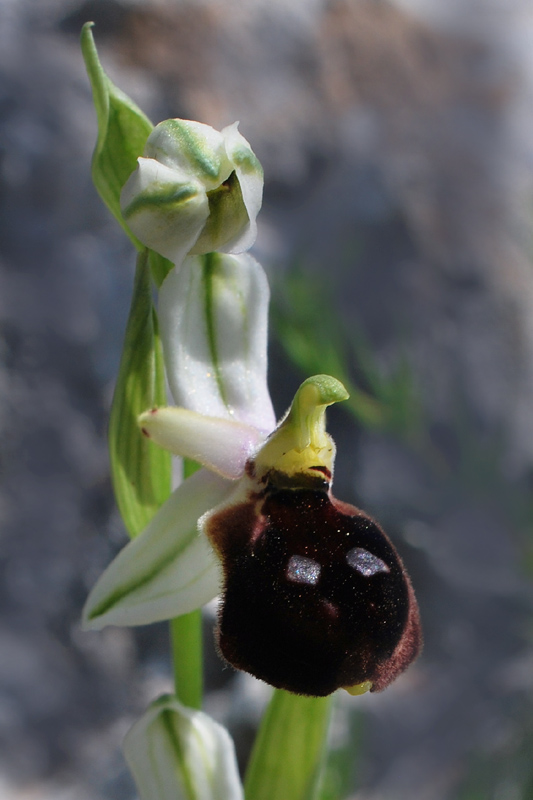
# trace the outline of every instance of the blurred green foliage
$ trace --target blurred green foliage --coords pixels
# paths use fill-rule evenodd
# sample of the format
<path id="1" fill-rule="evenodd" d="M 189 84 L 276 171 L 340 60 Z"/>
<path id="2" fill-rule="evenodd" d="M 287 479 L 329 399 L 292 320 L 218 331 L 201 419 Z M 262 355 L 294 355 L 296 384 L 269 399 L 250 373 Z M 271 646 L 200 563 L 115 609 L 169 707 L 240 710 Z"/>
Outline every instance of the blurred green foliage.
<path id="1" fill-rule="evenodd" d="M 351 411 L 359 424 L 366 428 L 389 433 L 411 440 L 416 440 L 421 428 L 421 416 L 410 368 L 405 358 L 400 358 L 391 374 L 385 375 L 357 323 L 353 323 L 348 327 L 337 311 L 337 304 L 328 283 L 296 263 L 273 282 L 273 291 L 271 316 L 274 333 L 290 361 L 305 375 L 323 373 L 332 375 L 344 383 L 351 397 L 343 406 Z"/>
<path id="2" fill-rule="evenodd" d="M 362 739 L 365 719 L 364 715 L 353 710 L 347 713 L 344 708 L 340 714 L 334 710 L 328 750 L 321 776 L 320 784 L 316 800 L 343 800 L 352 794 L 357 784 L 357 777 L 360 771 L 360 764 L 362 749 Z M 345 702 L 346 697 L 340 693 L 337 697 L 337 704 Z"/>

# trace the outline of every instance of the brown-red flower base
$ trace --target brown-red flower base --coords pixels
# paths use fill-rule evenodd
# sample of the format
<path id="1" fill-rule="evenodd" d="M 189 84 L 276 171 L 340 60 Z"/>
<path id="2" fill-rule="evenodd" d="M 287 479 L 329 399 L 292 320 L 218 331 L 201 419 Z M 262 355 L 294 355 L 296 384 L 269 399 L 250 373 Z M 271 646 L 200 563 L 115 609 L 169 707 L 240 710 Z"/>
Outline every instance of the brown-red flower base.
<path id="1" fill-rule="evenodd" d="M 246 501 L 220 510 L 209 519 L 206 531 L 222 559 L 225 579 L 218 629 L 218 646 L 227 662 L 278 688 L 302 695 L 325 696 L 340 688 L 370 682 L 372 691 L 381 691 L 409 666 L 421 649 L 422 639 L 418 608 L 409 577 L 396 550 L 376 522 L 355 507 L 337 500 L 326 490 L 284 488 L 268 483 L 266 489 L 251 493 Z"/>

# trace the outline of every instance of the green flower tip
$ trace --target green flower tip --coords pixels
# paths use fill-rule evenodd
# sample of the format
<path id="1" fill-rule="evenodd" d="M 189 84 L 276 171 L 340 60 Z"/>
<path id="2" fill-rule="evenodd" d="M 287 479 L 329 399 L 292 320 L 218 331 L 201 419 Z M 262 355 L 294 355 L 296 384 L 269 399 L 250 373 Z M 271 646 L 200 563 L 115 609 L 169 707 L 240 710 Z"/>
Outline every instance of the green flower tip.
<path id="1" fill-rule="evenodd" d="M 289 412 L 255 458 L 255 467 L 260 475 L 268 474 L 271 481 L 274 473 L 278 475 L 277 481 L 291 485 L 305 486 L 331 482 L 335 455 L 335 446 L 325 427 L 325 409 L 331 404 L 347 399 L 349 395 L 342 383 L 331 376 L 317 375 L 306 380 L 297 391 Z"/>
<path id="2" fill-rule="evenodd" d="M 306 404 L 310 407 L 314 405 L 322 406 L 326 406 L 349 399 L 349 394 L 343 384 L 339 380 L 327 375 L 321 374 L 310 377 L 302 383 L 297 392 L 293 403 L 293 407 L 297 404 Z"/>

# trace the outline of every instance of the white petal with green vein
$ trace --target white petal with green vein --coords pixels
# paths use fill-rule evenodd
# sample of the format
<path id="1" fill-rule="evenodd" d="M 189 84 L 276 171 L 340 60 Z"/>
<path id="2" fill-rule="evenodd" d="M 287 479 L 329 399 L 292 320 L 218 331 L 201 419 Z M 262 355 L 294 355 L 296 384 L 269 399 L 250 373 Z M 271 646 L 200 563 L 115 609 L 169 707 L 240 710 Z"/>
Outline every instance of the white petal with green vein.
<path id="1" fill-rule="evenodd" d="M 158 124 L 148 138 L 144 152 L 144 157 L 155 159 L 173 169 L 181 170 L 185 173 L 195 177 L 200 181 L 207 191 L 214 189 L 227 179 L 234 168 L 226 151 L 224 135 L 210 126 L 199 122 L 180 119 L 169 119 Z"/>
<path id="2" fill-rule="evenodd" d="M 141 800 L 243 800 L 243 790 L 239 777 L 233 742 L 225 728 L 200 711 L 195 711 L 182 705 L 174 696 L 164 696 L 155 702 L 127 734 L 123 746 L 124 754 L 136 782 Z"/>
<path id="3" fill-rule="evenodd" d="M 227 498 L 234 488 L 234 483 L 205 470 L 201 470 L 180 485 L 163 505 L 142 533 L 128 544 L 123 549 L 103 573 L 88 597 L 83 614 L 83 624 L 85 628 L 99 629 L 107 625 L 141 625 L 172 618 L 187 613 L 204 605 L 220 592 L 222 570 L 205 536 L 198 531 L 198 519 L 207 511 Z"/>
<path id="4" fill-rule="evenodd" d="M 139 416 L 139 424 L 144 434 L 157 444 L 175 454 L 195 461 L 229 479 L 238 479 L 243 473 L 246 462 L 257 450 L 264 439 L 256 428 L 233 420 L 208 416 L 182 408 L 172 406 L 152 409 Z"/>
<path id="5" fill-rule="evenodd" d="M 267 385 L 267 335 L 269 288 L 265 274 L 259 263 L 248 254 L 232 255 L 213 253 L 205 256 L 188 257 L 179 270 L 172 270 L 161 287 L 159 298 L 159 320 L 168 379 L 176 404 L 202 414 L 236 420 L 268 434 L 275 426 L 275 418 Z"/>
<path id="6" fill-rule="evenodd" d="M 152 158 L 138 158 L 138 167 L 125 184 L 121 194 L 121 207 L 124 218 L 131 229 L 143 244 L 161 254 L 176 264 L 180 263 L 196 242 L 209 216 L 209 208 L 208 199 L 203 185 L 192 175 L 176 168 L 171 168 Z"/>

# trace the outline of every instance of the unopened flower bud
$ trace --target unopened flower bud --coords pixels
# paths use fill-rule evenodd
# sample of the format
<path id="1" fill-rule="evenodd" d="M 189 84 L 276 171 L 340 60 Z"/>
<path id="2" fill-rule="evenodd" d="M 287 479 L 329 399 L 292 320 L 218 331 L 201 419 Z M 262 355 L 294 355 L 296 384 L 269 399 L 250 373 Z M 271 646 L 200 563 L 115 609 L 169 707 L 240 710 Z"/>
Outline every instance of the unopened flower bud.
<path id="1" fill-rule="evenodd" d="M 124 754 L 134 777 L 141 800 L 213 800 L 243 800 L 243 791 L 239 776 L 234 746 L 227 730 L 204 713 L 184 706 L 174 696 L 166 695 L 156 700 L 130 730 L 124 741 Z"/>
<path id="2" fill-rule="evenodd" d="M 186 120 L 172 119 L 159 124 L 148 137 L 143 157 L 138 159 L 138 167 L 125 184 L 121 197 L 122 212 L 130 228 L 143 244 L 179 264 L 188 253 L 201 254 L 217 251 L 235 253 L 245 251 L 253 244 L 256 234 L 256 217 L 261 205 L 263 181 L 262 168 L 248 143 L 238 131 L 236 122 L 219 132 L 207 125 Z"/>

